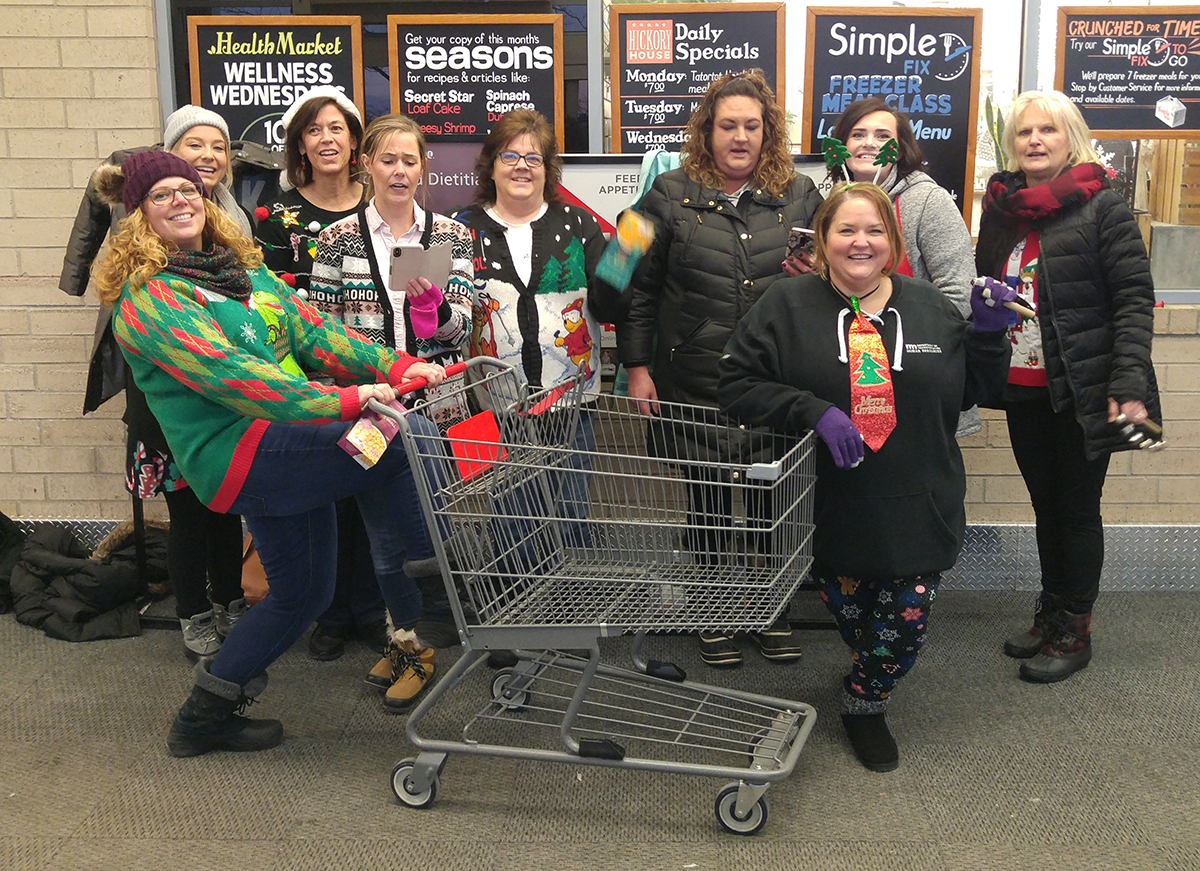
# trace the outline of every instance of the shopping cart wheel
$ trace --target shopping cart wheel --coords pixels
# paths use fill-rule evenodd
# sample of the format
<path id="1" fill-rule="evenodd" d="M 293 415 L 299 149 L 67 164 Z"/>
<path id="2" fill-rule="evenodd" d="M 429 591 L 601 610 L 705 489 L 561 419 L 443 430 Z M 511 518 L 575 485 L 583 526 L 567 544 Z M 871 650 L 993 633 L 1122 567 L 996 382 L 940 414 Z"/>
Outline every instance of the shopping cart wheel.
<path id="1" fill-rule="evenodd" d="M 524 709 L 529 700 L 528 690 L 512 688 L 510 686 L 516 673 L 511 669 L 504 669 L 495 674 L 491 682 L 491 689 L 493 701 L 503 709 L 514 712 L 518 712 Z"/>
<path id="2" fill-rule="evenodd" d="M 414 769 L 416 760 L 412 758 L 407 758 L 397 763 L 392 772 L 391 784 L 394 793 L 399 800 L 407 806 L 415 808 L 425 808 L 433 804 L 437 797 L 439 783 L 436 775 L 429 785 L 425 790 L 418 792 L 413 791 L 411 776 Z"/>
<path id="3" fill-rule="evenodd" d="M 765 796 L 760 796 L 743 819 L 738 816 L 736 810 L 739 787 L 739 783 L 731 783 L 722 788 L 718 793 L 715 804 L 715 810 L 718 821 L 728 831 L 735 834 L 750 835 L 758 832 L 765 824 L 769 815 Z"/>
<path id="4" fill-rule="evenodd" d="M 763 761 L 774 763 L 790 746 L 799 731 L 799 725 L 793 725 L 788 731 L 785 739 L 781 742 L 777 733 L 774 740 L 768 740 L 772 735 L 771 731 L 765 728 L 756 731 L 748 747 L 749 762 L 752 768 L 756 763 Z"/>

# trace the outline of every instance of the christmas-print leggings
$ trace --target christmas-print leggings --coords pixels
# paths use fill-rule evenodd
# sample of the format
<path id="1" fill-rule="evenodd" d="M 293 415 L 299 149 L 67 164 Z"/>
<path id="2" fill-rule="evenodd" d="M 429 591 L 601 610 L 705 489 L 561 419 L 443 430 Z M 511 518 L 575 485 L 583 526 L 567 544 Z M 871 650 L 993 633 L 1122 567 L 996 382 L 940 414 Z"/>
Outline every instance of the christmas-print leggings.
<path id="1" fill-rule="evenodd" d="M 869 581 L 815 569 L 821 597 L 835 619 L 842 638 L 852 651 L 853 669 L 844 682 L 849 695 L 869 702 L 885 700 L 896 684 L 913 666 L 926 637 L 929 613 L 941 578 L 940 572 L 888 581 Z"/>

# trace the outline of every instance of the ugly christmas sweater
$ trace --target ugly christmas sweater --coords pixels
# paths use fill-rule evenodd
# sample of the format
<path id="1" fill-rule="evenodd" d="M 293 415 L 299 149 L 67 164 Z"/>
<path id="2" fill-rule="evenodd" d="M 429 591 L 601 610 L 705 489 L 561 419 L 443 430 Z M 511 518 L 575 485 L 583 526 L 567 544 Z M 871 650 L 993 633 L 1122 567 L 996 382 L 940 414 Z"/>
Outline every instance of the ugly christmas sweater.
<path id="1" fill-rule="evenodd" d="M 528 284 L 520 279 L 505 237 L 505 228 L 481 206 L 474 206 L 454 216 L 471 231 L 474 242 L 474 272 L 473 325 L 469 345 L 471 354 L 496 357 L 518 368 L 531 385 L 554 385 L 573 375 L 582 366 L 588 395 L 600 392 L 601 322 L 614 322 L 620 318 L 621 294 L 594 275 L 606 243 L 596 219 L 582 208 L 552 201 L 544 214 L 532 222 L 532 267 Z"/>
<path id="2" fill-rule="evenodd" d="M 246 303 L 231 299 L 169 273 L 159 273 L 138 289 L 126 284 L 114 307 L 114 333 L 135 379 L 160 423 L 179 466 L 196 495 L 214 511 L 223 512 L 234 502 L 251 466 L 261 436 L 270 422 L 323 423 L 354 419 L 362 412 L 357 387 L 327 386 L 307 380 L 304 370 L 325 372 L 346 383 L 398 382 L 415 358 L 384 348 L 322 315 L 283 284 L 264 265 L 249 271 L 252 290 Z"/>

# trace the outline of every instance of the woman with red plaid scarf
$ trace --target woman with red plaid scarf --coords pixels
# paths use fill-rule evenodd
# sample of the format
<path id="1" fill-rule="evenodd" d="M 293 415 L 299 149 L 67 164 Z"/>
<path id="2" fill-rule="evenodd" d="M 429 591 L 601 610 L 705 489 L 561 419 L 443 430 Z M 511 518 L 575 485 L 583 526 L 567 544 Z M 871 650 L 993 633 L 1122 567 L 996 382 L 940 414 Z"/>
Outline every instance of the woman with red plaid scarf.
<path id="1" fill-rule="evenodd" d="M 1004 402 L 1011 444 L 1034 507 L 1042 589 L 1032 625 L 1004 641 L 1007 655 L 1023 660 L 1020 676 L 1034 682 L 1059 682 L 1087 665 L 1091 657 L 1090 620 L 1099 585 L 1103 556 L 1102 491 L 1111 452 L 1161 444 L 1161 412 L 1151 358 L 1154 294 L 1146 248 L 1129 206 L 1108 184 L 1080 112 L 1062 92 L 1026 92 L 1017 97 L 1003 136 L 1004 149 L 1017 170 L 997 173 L 988 181 L 975 259 L 981 283 L 1002 282 L 1024 293 L 1034 316 L 1014 316 L 1008 332 L 1013 354 Z"/>

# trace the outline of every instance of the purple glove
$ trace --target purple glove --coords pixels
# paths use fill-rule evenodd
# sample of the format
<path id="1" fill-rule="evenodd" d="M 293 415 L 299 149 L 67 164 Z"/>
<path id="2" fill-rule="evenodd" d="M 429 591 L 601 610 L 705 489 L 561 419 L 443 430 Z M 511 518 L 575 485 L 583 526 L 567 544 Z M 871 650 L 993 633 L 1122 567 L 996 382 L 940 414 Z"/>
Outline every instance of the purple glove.
<path id="1" fill-rule="evenodd" d="M 429 288 L 418 295 L 409 297 L 409 313 L 415 336 L 424 339 L 431 338 L 434 334 L 438 325 L 438 309 L 444 297 L 442 291 L 435 285 L 431 284 Z"/>
<path id="2" fill-rule="evenodd" d="M 1004 307 L 1003 303 L 1015 301 L 1018 295 L 1015 289 L 1000 281 L 991 277 L 977 277 L 973 283 L 970 296 L 974 330 L 978 332 L 990 332 L 1006 329 L 1015 313 Z"/>
<path id="3" fill-rule="evenodd" d="M 860 433 L 846 414 L 836 407 L 830 407 L 823 414 L 813 430 L 827 445 L 838 468 L 843 469 L 851 469 L 858 465 L 864 457 L 864 444 Z"/>

